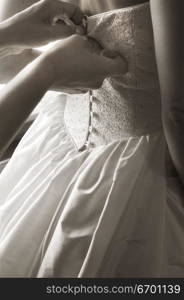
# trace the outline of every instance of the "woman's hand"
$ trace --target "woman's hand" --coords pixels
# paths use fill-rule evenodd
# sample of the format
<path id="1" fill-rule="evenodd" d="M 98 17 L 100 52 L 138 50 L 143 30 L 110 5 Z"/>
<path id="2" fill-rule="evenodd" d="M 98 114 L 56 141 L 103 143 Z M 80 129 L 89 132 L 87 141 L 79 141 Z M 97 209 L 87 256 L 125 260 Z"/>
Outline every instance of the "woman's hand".
<path id="1" fill-rule="evenodd" d="M 78 7 L 72 4 L 58 0 L 42 0 L 20 12 L 1 23 L 0 24 L 0 48 L 10 47 L 17 53 L 21 52 L 21 50 L 28 48 L 38 47 L 48 43 L 55 40 L 67 37 L 74 33 L 75 33 L 77 27 L 73 26 L 68 26 L 63 20 L 63 23 L 60 19 L 67 17 L 76 25 L 81 23 L 83 16 L 83 14 Z M 58 18 L 60 21 L 56 22 Z"/>
<path id="2" fill-rule="evenodd" d="M 69 88 L 77 90 L 85 91 L 91 89 L 95 89 L 100 87 L 106 77 L 125 74 L 127 71 L 127 64 L 123 57 L 117 55 L 117 53 L 113 53 L 102 49 L 98 43 L 92 39 L 87 39 L 85 36 L 74 35 L 61 42 L 56 43 L 53 48 L 50 49 L 44 53 L 45 59 L 49 68 L 49 73 L 51 77 L 52 75 L 52 80 L 55 85 L 59 84 L 63 86 L 64 89 Z"/>
<path id="3" fill-rule="evenodd" d="M 0 97 L 0 155 L 6 149 L 10 142 L 25 120 L 43 96 L 52 85 L 60 80 L 63 86 L 80 87 L 88 85 L 94 85 L 95 82 L 101 83 L 104 78 L 112 75 L 123 74 L 127 71 L 127 65 L 123 58 L 119 57 L 111 59 L 99 54 L 103 51 L 99 45 L 93 40 L 88 40 L 81 36 L 77 35 L 73 35 L 72 37 L 66 39 L 62 42 L 57 43 L 57 45 L 51 49 L 48 50 L 28 65 L 14 78 L 6 86 L 1 92 Z"/>

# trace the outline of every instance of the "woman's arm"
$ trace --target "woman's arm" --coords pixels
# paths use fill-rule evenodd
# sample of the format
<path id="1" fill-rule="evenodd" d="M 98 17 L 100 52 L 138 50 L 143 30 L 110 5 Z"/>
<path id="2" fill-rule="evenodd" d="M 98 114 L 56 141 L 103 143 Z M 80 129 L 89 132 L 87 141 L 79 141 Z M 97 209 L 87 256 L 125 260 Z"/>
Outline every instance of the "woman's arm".
<path id="1" fill-rule="evenodd" d="M 22 53 L 14 55 L 10 55 L 2 58 L 0 58 L 0 84 L 5 84 L 15 77 L 25 66 L 38 57 L 41 53 L 41 52 L 35 49 L 27 49 L 22 52 Z"/>
<path id="2" fill-rule="evenodd" d="M 151 0 L 151 10 L 155 42 L 156 56 L 159 76 L 162 100 L 162 113 L 163 125 L 170 153 L 174 164 L 183 182 L 184 182 L 184 49 L 183 45 L 184 41 L 184 0 Z"/>
<path id="3" fill-rule="evenodd" d="M 40 56 L 23 70 L 11 81 L 1 90 L 0 99 L 0 157 L 1 157 L 24 122 L 43 96 L 53 82 L 46 64 Z"/>
<path id="4" fill-rule="evenodd" d="M 32 49 L 27 49 L 20 54 L 14 55 L 10 55 L 6 57 L 0 58 L 0 83 L 6 83 L 10 80 L 22 69 L 29 63 L 38 56 L 40 55 L 40 52 L 36 50 Z M 40 0 L 25 0 L 27 1 L 21 0 L 1 0 L 0 3 L 0 22 L 2 22 L 6 19 L 12 16 L 22 10 L 35 3 L 39 1 Z"/>
<path id="5" fill-rule="evenodd" d="M 0 3 L 0 77 L 0 83 L 6 83 L 11 79 L 26 65 L 42 53 L 41 52 L 32 48 L 38 47 L 46 44 L 49 42 L 69 36 L 75 32 L 75 30 L 68 26 L 63 22 L 52 26 L 53 17 L 66 15 L 72 19 L 75 24 L 80 24 L 83 14 L 77 6 L 58 0 L 44 0 L 40 1 L 36 0 L 1 0 Z"/>
<path id="6" fill-rule="evenodd" d="M 125 61 L 120 56 L 113 59 L 108 58 L 100 54 L 102 50 L 93 40 L 89 41 L 82 37 L 74 34 L 73 36 L 57 43 L 52 49 L 50 49 L 40 56 L 23 70 L 11 81 L 3 89 L 0 94 L 0 154 L 1 156 L 25 120 L 40 100 L 44 94 L 55 82 L 60 81 L 63 86 L 80 87 L 86 84 L 92 84 L 88 80 L 88 78 L 96 78 L 100 82 L 112 74 L 117 75 L 125 73 L 127 70 L 127 66 Z"/>

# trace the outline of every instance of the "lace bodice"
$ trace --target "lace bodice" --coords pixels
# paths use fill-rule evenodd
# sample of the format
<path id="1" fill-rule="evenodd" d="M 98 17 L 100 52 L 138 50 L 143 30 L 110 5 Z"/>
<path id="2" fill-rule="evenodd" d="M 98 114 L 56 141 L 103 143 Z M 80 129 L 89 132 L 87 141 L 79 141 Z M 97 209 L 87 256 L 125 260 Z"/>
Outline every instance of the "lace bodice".
<path id="1" fill-rule="evenodd" d="M 65 122 L 67 127 L 79 148 L 88 140 L 91 146 L 104 144 L 129 136 L 138 136 L 151 133 L 161 129 L 160 97 L 159 84 L 157 74 L 150 9 L 149 3 L 137 5 L 96 15 L 88 18 L 88 32 L 90 36 L 94 38 L 105 48 L 117 51 L 127 59 L 129 68 L 128 73 L 122 76 L 107 78 L 100 89 L 93 91 L 92 95 L 88 94 L 75 96 L 68 96 L 65 112 Z"/>

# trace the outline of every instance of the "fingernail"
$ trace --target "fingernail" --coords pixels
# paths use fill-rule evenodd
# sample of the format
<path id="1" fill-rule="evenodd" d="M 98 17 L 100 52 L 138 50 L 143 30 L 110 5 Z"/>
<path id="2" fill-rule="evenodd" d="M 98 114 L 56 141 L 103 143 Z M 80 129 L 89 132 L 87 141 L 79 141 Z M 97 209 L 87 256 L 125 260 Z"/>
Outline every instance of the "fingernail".
<path id="1" fill-rule="evenodd" d="M 108 58 L 114 59 L 115 58 L 118 56 L 117 52 L 110 50 L 105 49 L 102 51 L 102 55 Z"/>

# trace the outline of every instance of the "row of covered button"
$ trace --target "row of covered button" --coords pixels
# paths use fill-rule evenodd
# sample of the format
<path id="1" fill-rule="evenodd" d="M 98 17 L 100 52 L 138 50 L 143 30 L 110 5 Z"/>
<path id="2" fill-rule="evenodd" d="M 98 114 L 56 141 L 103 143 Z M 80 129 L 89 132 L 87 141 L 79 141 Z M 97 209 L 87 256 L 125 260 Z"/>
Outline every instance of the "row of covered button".
<path id="1" fill-rule="evenodd" d="M 96 99 L 93 95 L 93 93 L 91 89 L 89 92 L 89 122 L 88 131 L 85 143 L 79 150 L 81 152 L 87 150 L 87 149 L 95 147 L 95 144 L 91 142 L 91 136 L 92 132 L 96 131 L 93 127 L 93 119 L 94 115 L 93 108 L 93 103 L 94 99 Z"/>

